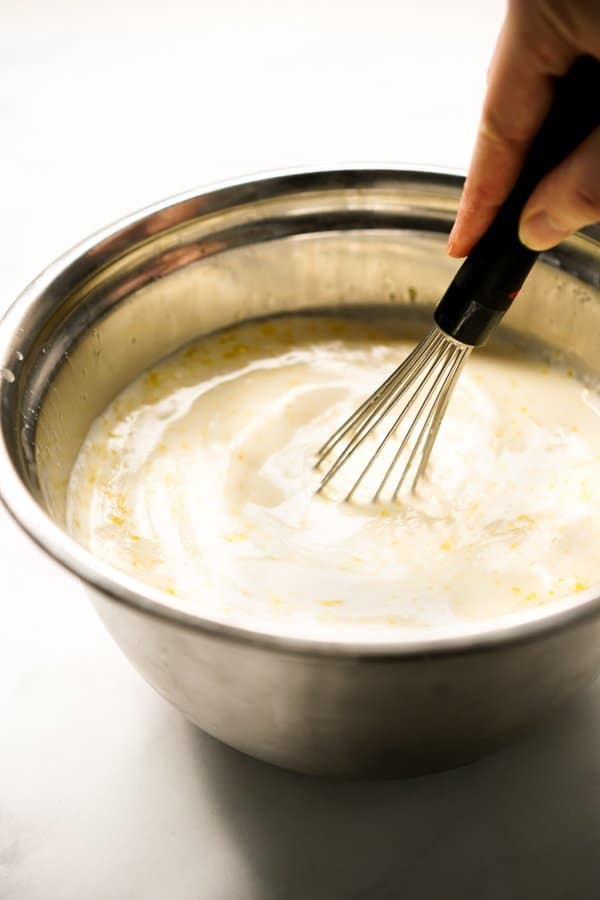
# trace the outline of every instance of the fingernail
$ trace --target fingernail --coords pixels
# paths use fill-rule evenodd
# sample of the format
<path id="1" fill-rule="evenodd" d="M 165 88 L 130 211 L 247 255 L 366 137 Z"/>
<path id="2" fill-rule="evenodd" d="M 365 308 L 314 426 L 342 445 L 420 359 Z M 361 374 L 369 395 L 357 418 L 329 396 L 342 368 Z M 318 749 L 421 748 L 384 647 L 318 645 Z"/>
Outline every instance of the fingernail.
<path id="1" fill-rule="evenodd" d="M 522 243 L 534 251 L 541 251 L 549 249 L 557 244 L 562 240 L 569 236 L 571 232 L 556 225 L 545 212 L 539 212 L 531 215 L 522 222 L 519 231 L 519 238 Z"/>

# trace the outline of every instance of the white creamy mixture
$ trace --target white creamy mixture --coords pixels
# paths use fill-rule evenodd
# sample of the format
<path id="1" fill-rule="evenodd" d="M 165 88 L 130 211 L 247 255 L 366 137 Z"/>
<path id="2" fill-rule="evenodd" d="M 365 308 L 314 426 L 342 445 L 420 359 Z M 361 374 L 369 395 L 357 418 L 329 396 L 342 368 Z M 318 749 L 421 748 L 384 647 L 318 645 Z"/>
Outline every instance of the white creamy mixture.
<path id="1" fill-rule="evenodd" d="M 600 400 L 569 374 L 517 353 L 474 352 L 458 383 L 431 460 L 428 477 L 414 498 L 399 505 L 341 504 L 314 494 L 320 476 L 311 469 L 315 451 L 362 399 L 393 370 L 413 345 L 386 337 L 386 327 L 332 319 L 296 317 L 242 326 L 202 340 L 159 365 L 126 389 L 93 425 L 72 474 L 68 499 L 69 531 L 96 555 L 185 602 L 191 609 L 229 621 L 248 622 L 300 634 L 403 630 L 454 625 L 549 602 L 589 587 L 600 576 Z"/>

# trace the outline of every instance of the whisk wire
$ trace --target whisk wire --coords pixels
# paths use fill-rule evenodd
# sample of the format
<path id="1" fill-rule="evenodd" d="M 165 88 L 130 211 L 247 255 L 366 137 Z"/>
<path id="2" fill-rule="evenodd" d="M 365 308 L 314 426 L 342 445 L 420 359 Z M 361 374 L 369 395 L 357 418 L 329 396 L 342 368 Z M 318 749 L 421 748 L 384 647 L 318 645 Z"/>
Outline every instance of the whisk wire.
<path id="1" fill-rule="evenodd" d="M 397 402 L 400 397 L 412 389 L 413 392 L 388 430 L 345 498 L 346 502 L 350 500 L 379 456 L 398 429 L 401 423 L 416 401 L 423 386 L 429 378 L 432 366 L 427 367 L 429 359 L 421 360 L 416 376 L 407 375 L 398 394 L 390 399 L 383 411 L 379 421 L 386 416 L 389 411 Z M 398 458 L 406 446 L 411 435 L 412 429 L 410 429 L 401 444 L 396 454 Z M 378 498 L 392 468 L 391 465 L 373 499 L 374 503 Z"/>
<path id="2" fill-rule="evenodd" d="M 432 450 L 444 417 L 457 380 L 473 348 L 466 346 L 458 350 L 452 368 L 448 374 L 448 378 L 441 391 L 439 403 L 435 408 L 435 414 L 413 482 L 413 489 L 426 470 Z"/>
<path id="3" fill-rule="evenodd" d="M 433 330 L 426 338 L 391 374 L 336 430 L 319 450 L 317 454 L 317 460 L 315 468 L 319 467 L 334 449 L 353 428 L 355 424 L 367 414 L 369 409 L 375 406 L 380 398 L 392 391 L 404 378 L 409 376 L 419 361 L 433 349 L 433 338 L 441 338 L 440 331 Z"/>
<path id="4" fill-rule="evenodd" d="M 347 495 L 345 499 L 349 501 L 356 490 L 395 432 L 399 422 L 412 407 L 418 395 L 418 391 L 429 375 L 426 369 L 427 359 L 419 359 L 401 376 L 392 392 L 385 400 L 382 406 L 378 407 L 368 418 L 357 434 L 356 438 L 351 440 L 343 454 L 338 457 L 331 473 L 332 476 L 354 452 L 374 431 L 395 405 L 412 389 L 413 393 L 405 404 L 395 423 L 389 429 L 371 457 L 367 465 Z"/>
<path id="5" fill-rule="evenodd" d="M 334 447 L 357 427 L 357 429 L 347 445 L 334 461 L 330 469 L 322 480 L 317 493 L 323 489 L 348 459 L 369 436 L 410 388 L 418 387 L 421 382 L 419 378 L 428 361 L 428 352 L 426 347 L 419 347 L 395 370 L 387 381 L 388 388 L 383 391 L 381 387 L 362 403 L 362 416 L 351 416 L 338 430 L 335 442 L 324 445 L 325 451 L 318 459 L 317 466 L 318 468 Z M 380 451 L 394 431 L 393 427 L 388 433 L 371 461 L 378 457 Z M 413 398 L 411 398 L 403 410 L 403 414 L 412 406 Z M 354 493 L 356 484 L 346 499 Z M 359 481 L 364 477 L 365 471 Z"/>
<path id="6" fill-rule="evenodd" d="M 377 502 L 392 472 L 398 463 L 405 450 L 408 446 L 413 434 L 416 430 L 422 415 L 427 409 L 432 398 L 437 392 L 438 384 L 443 375 L 442 368 L 435 377 L 407 431 L 388 467 L 373 499 Z M 428 417 L 426 417 L 424 424 L 421 428 L 415 444 L 410 455 L 392 499 L 395 500 L 401 486 L 407 474 L 428 422 Z M 438 367 L 438 359 L 435 359 L 429 370 L 428 375 Z M 443 352 L 442 359 L 444 360 L 453 352 L 447 348 Z M 404 411 L 398 418 L 396 425 L 398 427 L 404 415 Z M 418 390 L 414 396 L 418 396 Z"/>
<path id="7" fill-rule="evenodd" d="M 421 448 L 422 452 L 412 483 L 413 490 L 424 472 L 453 389 L 470 348 L 447 337 L 438 327 L 434 327 L 419 345 L 334 433 L 319 451 L 315 468 L 319 468 L 325 460 L 344 440 L 348 439 L 322 479 L 317 494 L 321 491 L 398 404 L 405 399 L 400 413 L 396 416 L 346 495 L 345 500 L 350 501 L 394 435 L 398 432 L 412 407 L 420 400 L 420 404 L 385 472 L 373 497 L 374 502 L 379 500 L 393 472 L 403 457 L 409 456 L 392 495 L 392 502 L 396 501 Z"/>
<path id="8" fill-rule="evenodd" d="M 392 496 L 392 502 L 396 502 L 403 485 L 412 469 L 416 457 L 425 439 L 425 448 L 429 444 L 429 454 L 438 433 L 433 434 L 433 426 L 437 417 L 438 421 L 437 431 L 441 422 L 441 416 L 439 418 L 440 404 L 444 402 L 444 397 L 447 393 L 456 367 L 462 355 L 461 349 L 457 347 L 451 347 L 446 355 L 446 359 L 442 362 L 439 372 L 426 400 L 423 404 L 423 408 L 427 407 L 429 401 L 433 396 L 433 401 L 430 406 L 423 424 Z M 420 459 L 419 465 L 413 479 L 411 488 L 414 492 L 419 479 L 425 468 L 423 462 L 425 449 Z M 441 382 L 441 388 L 437 389 Z"/>

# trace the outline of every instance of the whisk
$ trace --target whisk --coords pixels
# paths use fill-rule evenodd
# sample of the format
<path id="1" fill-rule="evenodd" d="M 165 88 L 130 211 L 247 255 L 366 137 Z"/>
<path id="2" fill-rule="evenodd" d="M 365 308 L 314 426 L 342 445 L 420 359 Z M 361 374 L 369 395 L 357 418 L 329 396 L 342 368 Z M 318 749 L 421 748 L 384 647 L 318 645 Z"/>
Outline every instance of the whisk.
<path id="1" fill-rule="evenodd" d="M 473 348 L 483 345 L 511 305 L 539 255 L 518 241 L 518 225 L 521 211 L 537 183 L 573 150 L 600 122 L 600 62 L 589 56 L 580 56 L 565 75 L 557 80 L 552 105 L 530 148 L 516 184 L 489 227 L 462 265 L 434 311 L 434 327 L 402 363 L 331 436 L 317 454 L 316 468 L 320 469 L 327 460 L 331 461 L 318 489 L 317 494 L 354 458 L 361 457 L 358 474 L 354 473 L 345 499 L 350 500 L 371 471 L 381 469 L 384 473 L 372 498 L 374 502 L 383 498 L 391 484 L 391 501 L 395 503 L 404 487 L 414 489 L 427 467 L 435 441 L 457 380 Z"/>

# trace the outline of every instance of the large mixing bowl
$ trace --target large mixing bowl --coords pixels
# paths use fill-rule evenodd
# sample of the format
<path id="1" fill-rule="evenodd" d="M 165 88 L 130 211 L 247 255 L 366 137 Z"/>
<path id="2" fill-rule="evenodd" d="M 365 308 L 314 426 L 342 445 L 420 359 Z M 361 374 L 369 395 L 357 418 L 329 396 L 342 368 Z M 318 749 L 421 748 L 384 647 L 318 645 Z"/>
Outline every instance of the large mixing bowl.
<path id="1" fill-rule="evenodd" d="M 500 745 L 591 681 L 600 669 L 600 586 L 556 603 L 437 635 L 423 630 L 410 639 L 323 640 L 275 635 L 263 624 L 251 629 L 210 619 L 96 559 L 65 532 L 65 496 L 70 471 L 90 424 L 122 388 L 149 366 L 197 336 L 251 317 L 306 309 L 384 307 L 388 314 L 425 322 L 456 267 L 445 255 L 445 237 L 454 216 L 462 179 L 447 173 L 385 169 L 345 170 L 291 173 L 230 184 L 167 201 L 122 221 L 86 241 L 49 267 L 17 300 L 0 326 L 0 492 L 11 514 L 40 546 L 84 581 L 105 624 L 131 662 L 158 691 L 205 731 L 255 757 L 300 771 L 338 775 L 419 773 L 464 763 Z M 513 339 L 565 354 L 582 373 L 600 377 L 600 244 L 597 233 L 576 236 L 542 258 L 502 327 Z"/>

